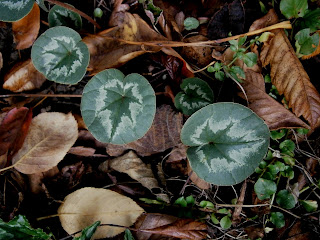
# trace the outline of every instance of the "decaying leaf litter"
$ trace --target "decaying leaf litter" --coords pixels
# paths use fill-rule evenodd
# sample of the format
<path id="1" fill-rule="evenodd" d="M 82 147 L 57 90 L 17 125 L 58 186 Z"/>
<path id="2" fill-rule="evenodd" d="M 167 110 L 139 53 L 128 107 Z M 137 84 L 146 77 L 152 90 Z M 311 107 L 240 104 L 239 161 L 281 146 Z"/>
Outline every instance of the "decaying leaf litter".
<path id="1" fill-rule="evenodd" d="M 318 2 L 283 0 L 273 6 L 271 1 L 171 1 L 94 1 L 88 0 L 83 2 L 65 1 L 73 7 L 95 19 L 82 17 L 82 27 L 75 29 L 80 34 L 90 53 L 90 61 L 85 75 L 72 81 L 78 85 L 64 85 L 47 80 L 46 72 L 40 73 L 36 61 L 30 58 L 30 51 L 36 39 L 48 29 L 48 14 L 36 4 L 30 6 L 30 13 L 20 20 L 12 23 L 0 22 L 0 48 L 3 64 L 1 71 L 2 78 L 0 128 L 1 203 L 0 228 L 5 229 L 3 239 L 15 239 L 10 231 L 17 231 L 4 222 L 20 220 L 26 224 L 20 215 L 24 215 L 34 228 L 40 228 L 60 239 L 79 232 L 99 220 L 102 225 L 97 228 L 94 239 L 124 239 L 126 228 L 130 230 L 134 239 L 270 239 L 314 239 L 318 235 L 319 169 L 319 130 L 320 98 L 316 72 L 319 65 L 319 56 L 298 58 L 298 49 L 293 36 L 308 22 L 320 6 Z M 247 148 L 239 143 L 250 135 L 241 135 L 230 112 L 230 128 L 216 137 L 211 120 L 207 120 L 208 132 L 212 131 L 215 138 L 196 134 L 200 126 L 190 136 L 203 144 L 193 151 L 184 141 L 186 133 L 192 132 L 192 124 L 181 128 L 197 109 L 190 108 L 187 102 L 182 104 L 191 111 L 187 113 L 178 111 L 175 97 L 187 87 L 194 89 L 190 84 L 180 88 L 181 81 L 189 77 L 197 77 L 207 82 L 213 92 L 214 102 L 234 102 L 248 107 L 263 120 L 272 132 L 268 153 L 259 164 L 245 168 L 249 177 L 233 186 L 219 186 L 202 181 L 193 170 L 201 172 L 203 168 L 186 159 L 210 149 L 212 144 L 227 139 L 223 135 L 239 136 L 234 143 L 240 160 Z M 127 76 L 135 72 L 146 78 L 155 92 L 156 109 L 151 126 L 139 140 L 121 145 L 100 142 L 94 137 L 100 129 L 89 132 L 86 125 L 94 120 L 83 119 L 81 96 L 85 85 L 97 73 L 115 67 Z M 222 158 L 216 164 L 207 165 L 210 174 L 216 174 L 224 163 Z M 231 155 L 229 149 L 220 144 L 213 145 L 223 154 Z M 289 23 L 272 28 L 276 23 L 291 19 L 293 30 L 287 29 Z M 195 106 L 201 93 L 193 94 L 187 96 Z M 51 238 L 41 231 L 32 230 L 26 234 L 37 234 L 45 239 Z M 310 29 L 320 30 L 320 19 L 316 17 Z M 50 0 L 44 5 L 50 9 L 58 2 Z M 248 66 L 252 61 L 252 53 L 257 55 L 257 64 Z M 93 13 L 98 6 L 103 13 L 101 18 Z M 131 108 L 139 109 L 139 97 Z M 72 18 L 64 23 L 72 29 Z M 112 132 L 116 134 L 121 127 L 117 126 Z M 219 179 L 217 185 L 223 185 L 224 180 Z M 226 165 L 229 171 L 236 165 Z M 204 174 L 202 178 L 215 179 Z M 199 23 L 190 29 L 193 22 Z M 227 79 L 219 81 L 222 75 Z M 248 127 L 253 122 L 248 119 Z M 211 164 L 203 159 L 203 164 Z"/>

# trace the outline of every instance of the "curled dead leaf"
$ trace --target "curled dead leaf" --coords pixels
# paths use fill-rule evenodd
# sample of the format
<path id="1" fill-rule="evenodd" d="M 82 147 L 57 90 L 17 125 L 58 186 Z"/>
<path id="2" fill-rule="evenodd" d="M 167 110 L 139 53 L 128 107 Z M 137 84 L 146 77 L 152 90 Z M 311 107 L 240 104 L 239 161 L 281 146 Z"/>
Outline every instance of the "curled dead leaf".
<path id="1" fill-rule="evenodd" d="M 37 3 L 34 3 L 32 10 L 23 18 L 18 21 L 13 22 L 12 25 L 12 29 L 14 37 L 14 40 L 17 45 L 16 44 L 16 49 L 22 50 L 31 47 L 33 43 L 36 39 L 38 35 L 40 27 L 40 9 Z"/>
<path id="2" fill-rule="evenodd" d="M 148 156 L 160 152 L 162 152 L 179 144 L 180 142 L 180 135 L 182 124 L 183 117 L 181 113 L 175 113 L 169 105 L 163 105 L 158 108 L 157 109 L 155 117 L 153 123 L 151 127 L 144 137 L 134 142 L 127 144 L 123 145 L 119 145 L 107 144 L 107 153 L 112 156 L 118 156 L 128 149 L 134 150 L 141 156 Z"/>
<path id="3" fill-rule="evenodd" d="M 72 234 L 81 230 L 97 221 L 101 221 L 101 224 L 116 224 L 124 227 L 99 226 L 92 239 L 97 239 L 113 237 L 119 234 L 125 230 L 125 227 L 131 226 L 144 211 L 141 207 L 137 205 L 134 201 L 129 198 L 112 191 L 111 190 L 86 187 L 87 188 L 82 188 L 70 194 L 64 199 L 63 204 L 59 207 L 58 212 L 61 224 L 65 231 Z"/>
<path id="4" fill-rule="evenodd" d="M 45 76 L 36 70 L 31 60 L 31 59 L 27 60 L 27 61 L 20 63 L 17 64 L 5 75 L 4 80 L 3 88 L 14 92 L 19 92 L 31 90 L 38 88 L 40 88 L 43 83 L 44 83 L 46 79 Z"/>
<path id="5" fill-rule="evenodd" d="M 27 174 L 37 173 L 46 171 L 57 165 L 64 157 L 75 142 L 78 136 L 77 122 L 71 114 L 66 114 L 55 112 L 48 113 L 43 113 L 33 118 L 27 135 L 22 147 L 13 157 L 12 162 L 15 168 L 20 172 Z"/>

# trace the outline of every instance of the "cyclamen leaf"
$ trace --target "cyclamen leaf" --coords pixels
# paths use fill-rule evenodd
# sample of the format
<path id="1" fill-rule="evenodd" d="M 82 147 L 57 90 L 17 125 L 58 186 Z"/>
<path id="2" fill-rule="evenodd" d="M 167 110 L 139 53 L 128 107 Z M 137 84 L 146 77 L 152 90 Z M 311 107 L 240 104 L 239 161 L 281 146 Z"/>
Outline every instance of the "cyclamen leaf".
<path id="1" fill-rule="evenodd" d="M 175 107 L 183 112 L 183 114 L 187 115 L 191 115 L 198 110 L 207 105 L 211 103 L 213 103 L 213 93 L 209 85 L 204 81 L 198 78 L 186 78 L 180 86 L 183 91 L 183 92 L 178 93 L 175 98 Z"/>
<path id="2" fill-rule="evenodd" d="M 49 25 L 50 27 L 61 26 L 65 26 L 76 29 L 81 29 L 82 25 L 82 20 L 80 15 L 63 7 L 56 5 L 55 6 L 51 8 L 48 15 L 48 19 Z"/>
<path id="3" fill-rule="evenodd" d="M 191 147 L 187 151 L 189 162 L 194 172 L 201 178 L 210 183 L 218 185 L 231 185 L 236 184 L 242 181 L 254 172 L 265 155 L 268 149 L 270 133 L 266 124 L 254 113 L 249 109 L 239 104 L 231 103 L 217 103 L 206 106 L 195 113 L 186 121 L 181 132 L 181 139 L 184 144 Z"/>
<path id="4" fill-rule="evenodd" d="M 122 72 L 116 69 L 109 69 L 99 73 L 90 80 L 84 89 L 81 104 L 81 110 L 84 121 L 92 135 L 100 141 L 103 142 L 117 144 L 124 144 L 132 142 L 144 136 L 151 126 L 155 115 L 156 107 L 156 100 L 154 90 L 148 81 L 141 75 L 134 73 L 125 77 Z"/>
<path id="5" fill-rule="evenodd" d="M 28 14 L 31 10 L 33 6 L 34 2 L 34 0 L 4 0 L 0 1 L 0 19 L 1 21 L 12 22 L 16 21 L 22 18 Z"/>
<path id="6" fill-rule="evenodd" d="M 36 69 L 47 77 L 47 79 L 60 83 L 69 84 L 75 84 L 80 81 L 86 72 L 86 69 L 89 63 L 89 51 L 86 45 L 81 41 L 81 37 L 77 32 L 70 28 L 62 26 L 58 26 L 49 29 L 38 38 L 33 45 L 31 52 L 31 58 Z"/>

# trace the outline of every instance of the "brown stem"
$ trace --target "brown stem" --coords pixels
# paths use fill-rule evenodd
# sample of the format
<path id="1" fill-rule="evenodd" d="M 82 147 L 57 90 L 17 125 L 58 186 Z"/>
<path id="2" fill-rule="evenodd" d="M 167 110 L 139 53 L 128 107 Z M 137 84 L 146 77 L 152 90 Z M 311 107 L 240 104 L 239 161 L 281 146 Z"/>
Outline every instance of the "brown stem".
<path id="1" fill-rule="evenodd" d="M 77 13 L 81 16 L 88 20 L 88 21 L 94 25 L 99 29 L 101 29 L 100 25 L 89 16 L 81 11 L 77 9 L 72 6 L 69 5 L 56 0 L 44 0 L 46 1 L 53 4 L 58 5 L 65 8 Z"/>

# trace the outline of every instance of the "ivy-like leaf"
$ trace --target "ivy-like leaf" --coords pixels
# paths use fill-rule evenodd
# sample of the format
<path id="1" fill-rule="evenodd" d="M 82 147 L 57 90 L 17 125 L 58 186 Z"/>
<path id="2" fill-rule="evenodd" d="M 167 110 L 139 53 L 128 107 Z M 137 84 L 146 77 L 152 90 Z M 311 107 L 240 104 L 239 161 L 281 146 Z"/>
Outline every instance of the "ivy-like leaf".
<path id="1" fill-rule="evenodd" d="M 92 237 L 95 232 L 96 232 L 97 228 L 101 223 L 100 221 L 96 221 L 95 223 L 89 226 L 82 230 L 81 235 L 82 236 L 73 238 L 73 240 L 91 240 Z"/>
<path id="2" fill-rule="evenodd" d="M 61 26 L 65 26 L 76 29 L 81 29 L 82 25 L 82 20 L 80 15 L 63 7 L 56 5 L 55 6 L 51 8 L 48 15 L 48 19 L 49 25 L 50 27 Z"/>
<path id="3" fill-rule="evenodd" d="M 86 72 L 86 69 L 89 63 L 89 51 L 86 45 L 81 41 L 81 37 L 77 32 L 70 28 L 62 26 L 58 26 L 49 29 L 38 38 L 33 45 L 31 52 L 32 61 L 36 69 L 47 77 L 47 79 L 60 83 L 69 84 L 75 84 L 80 81 Z"/>
<path id="4" fill-rule="evenodd" d="M 284 227 L 285 223 L 284 215 L 280 212 L 271 212 L 271 214 L 270 221 L 277 227 L 275 228 L 280 228 Z"/>
<path id="5" fill-rule="evenodd" d="M 3 0 L 1 1 L 0 2 L 0 21 L 13 22 L 21 19 L 29 13 L 33 7 L 34 1 L 35 0 Z"/>
<path id="6" fill-rule="evenodd" d="M 255 192 L 260 200 L 262 200 L 270 198 L 270 196 L 276 192 L 277 188 L 277 186 L 274 181 L 269 180 L 261 178 L 260 177 L 256 183 L 255 182 L 254 188 Z"/>
<path id="7" fill-rule="evenodd" d="M 92 78 L 84 88 L 81 104 L 81 110 L 83 119 L 89 130 L 95 138 L 102 142 L 117 144 L 125 144 L 136 140 L 144 136 L 151 126 L 155 115 L 156 107 L 156 100 L 154 90 L 148 81 L 141 75 L 134 73 L 125 77 L 123 73 L 116 69 L 108 69 L 99 73 Z"/>
<path id="8" fill-rule="evenodd" d="M 33 229 L 28 221 L 25 216 L 19 215 L 7 223 L 5 223 L 1 218 L 0 221 L 0 240 L 35 240 L 33 239 L 42 240 L 47 240 L 51 238 L 53 234 L 47 234 L 41 229 Z"/>
<path id="9" fill-rule="evenodd" d="M 302 17 L 305 15 L 306 11 L 308 8 L 308 1 L 306 0 L 281 0 L 280 5 L 280 9 L 282 13 L 285 17 L 289 19 L 293 18 L 297 18 Z"/>
<path id="10" fill-rule="evenodd" d="M 249 109 L 239 104 L 231 103 L 215 103 L 207 106 L 194 113 L 186 122 L 181 132 L 181 139 L 184 144 L 191 147 L 187 150 L 187 154 L 192 170 L 201 178 L 210 183 L 218 185 L 231 185 L 236 184 L 242 181 L 254 172 L 256 168 L 264 157 L 268 149 L 270 134 L 267 125 L 253 112 Z"/>
<path id="11" fill-rule="evenodd" d="M 282 207 L 286 209 L 291 209 L 295 207 L 296 203 L 295 197 L 294 197 L 292 193 L 291 193 L 287 190 L 282 190 L 278 192 L 276 196 L 276 202 Z"/>
<path id="12" fill-rule="evenodd" d="M 213 99 L 214 97 L 213 92 L 208 84 L 204 81 L 198 78 L 188 78 L 183 81 L 183 82 L 180 86 L 183 91 L 178 93 L 175 98 L 175 107 L 183 112 L 183 114 L 187 115 L 191 115 L 195 112 L 203 107 L 209 105 L 207 104 L 213 103 Z"/>
<path id="13" fill-rule="evenodd" d="M 296 43 L 294 44 L 296 45 L 298 54 L 307 55 L 308 55 L 314 52 L 317 48 L 319 44 L 319 35 L 317 32 L 311 35 L 310 34 L 310 28 L 306 28 L 298 32 L 295 36 Z"/>

